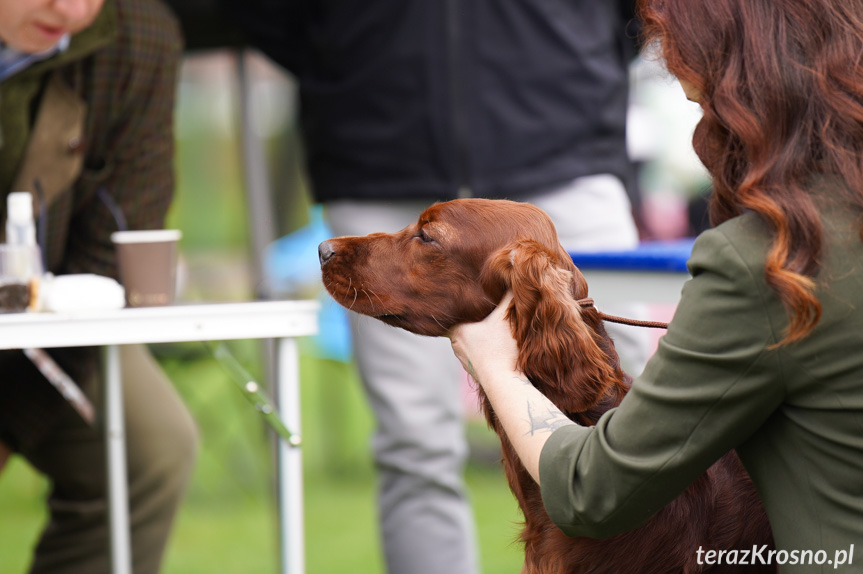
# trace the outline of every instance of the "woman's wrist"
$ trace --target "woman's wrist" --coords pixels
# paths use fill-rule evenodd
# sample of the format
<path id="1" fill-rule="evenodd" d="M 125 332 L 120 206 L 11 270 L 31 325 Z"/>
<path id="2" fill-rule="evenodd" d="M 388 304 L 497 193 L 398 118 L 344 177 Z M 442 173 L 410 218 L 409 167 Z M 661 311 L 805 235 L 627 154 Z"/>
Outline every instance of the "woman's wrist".
<path id="1" fill-rule="evenodd" d="M 550 400 L 537 390 L 522 372 L 497 366 L 480 371 L 478 380 L 490 402 L 509 439 L 527 470 L 535 480 L 539 483 L 539 460 L 543 446 L 553 432 L 562 427 L 576 424 L 565 416 Z"/>
<path id="2" fill-rule="evenodd" d="M 506 386 L 507 384 L 518 383 L 521 381 L 527 381 L 524 373 L 517 369 L 499 363 L 487 364 L 480 363 L 475 366 L 469 359 L 467 368 L 468 372 L 479 385 L 487 391 L 491 388 L 497 388 Z"/>

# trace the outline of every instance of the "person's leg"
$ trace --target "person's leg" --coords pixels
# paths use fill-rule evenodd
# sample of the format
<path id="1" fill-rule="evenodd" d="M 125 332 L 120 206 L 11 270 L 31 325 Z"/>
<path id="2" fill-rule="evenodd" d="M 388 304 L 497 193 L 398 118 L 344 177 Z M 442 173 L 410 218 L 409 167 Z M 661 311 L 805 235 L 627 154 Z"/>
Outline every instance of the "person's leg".
<path id="1" fill-rule="evenodd" d="M 373 443 L 374 456 L 379 475 L 379 502 L 380 526 L 388 573 L 393 574 L 469 574 L 477 571 L 475 532 L 471 510 L 464 491 L 462 474 L 467 452 L 460 391 L 460 368 L 446 339 L 421 337 L 350 312 L 355 354 L 368 399 L 376 417 L 377 427 Z M 327 206 L 327 219 L 336 235 L 363 235 L 375 231 L 393 232 L 413 222 L 428 203 L 396 202 L 336 202 Z"/>
<path id="2" fill-rule="evenodd" d="M 121 351 L 127 443 L 128 478 L 133 568 L 136 574 L 157 574 L 174 516 L 193 466 L 197 441 L 197 432 L 191 417 L 176 392 L 143 346 L 125 346 Z M 50 519 L 37 545 L 31 571 L 35 574 L 107 574 L 110 570 L 106 494 L 106 479 L 103 428 L 90 428 L 70 410 L 62 425 L 47 438 L 21 453 L 37 468 L 51 479 L 53 486 L 49 501 Z"/>
<path id="3" fill-rule="evenodd" d="M 543 209 L 554 221 L 562 245 L 569 251 L 611 250 L 635 248 L 639 243 L 638 233 L 624 185 L 617 177 L 610 175 L 594 175 L 577 179 L 548 191 L 528 196 L 524 199 Z M 640 373 L 649 358 L 650 334 L 648 330 L 635 327 L 606 323 L 605 327 L 614 341 L 624 369 L 635 377 Z M 601 310 L 609 314 L 642 318 L 646 312 L 645 306 L 637 303 L 627 304 L 602 305 L 600 293 L 590 293 L 596 299 Z"/>

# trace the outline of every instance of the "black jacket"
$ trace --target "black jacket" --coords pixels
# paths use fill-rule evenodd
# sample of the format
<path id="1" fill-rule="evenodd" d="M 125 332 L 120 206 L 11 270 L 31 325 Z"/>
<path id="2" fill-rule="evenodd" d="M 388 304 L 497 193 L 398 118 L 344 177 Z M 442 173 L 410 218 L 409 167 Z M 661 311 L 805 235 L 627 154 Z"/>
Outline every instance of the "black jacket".
<path id="1" fill-rule="evenodd" d="M 342 0 L 235 0 L 234 14 L 254 44 L 295 75 L 299 83 L 301 128 L 304 136 L 308 168 L 316 201 L 351 198 L 446 200 L 467 194 L 484 197 L 516 197 L 585 175 L 611 172 L 628 181 L 631 172 L 625 151 L 625 117 L 627 105 L 627 68 L 634 51 L 632 2 L 611 0 Z"/>

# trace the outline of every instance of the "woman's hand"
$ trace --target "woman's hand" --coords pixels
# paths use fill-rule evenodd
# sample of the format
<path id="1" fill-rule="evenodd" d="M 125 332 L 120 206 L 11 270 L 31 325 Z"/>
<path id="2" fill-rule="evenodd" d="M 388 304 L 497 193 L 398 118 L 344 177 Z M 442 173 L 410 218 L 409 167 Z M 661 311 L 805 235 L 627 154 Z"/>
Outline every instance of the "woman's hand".
<path id="1" fill-rule="evenodd" d="M 498 306 L 487 318 L 480 322 L 462 324 L 455 327 L 450 334 L 453 349 L 463 366 L 482 387 L 506 433 L 525 467 L 534 479 L 539 483 L 539 461 L 542 449 L 552 432 L 561 426 L 574 425 L 559 409 L 537 390 L 517 368 L 518 349 L 509 323 L 506 319 L 506 312 L 512 299 L 511 293 L 507 293 Z"/>
<path id="2" fill-rule="evenodd" d="M 481 322 L 460 324 L 453 328 L 449 335 L 455 355 L 461 362 L 465 370 L 482 386 L 483 379 L 496 373 L 511 373 L 518 372 L 516 366 L 518 351 L 509 323 L 506 319 L 506 312 L 512 299 L 512 294 L 508 292 L 493 312 Z"/>

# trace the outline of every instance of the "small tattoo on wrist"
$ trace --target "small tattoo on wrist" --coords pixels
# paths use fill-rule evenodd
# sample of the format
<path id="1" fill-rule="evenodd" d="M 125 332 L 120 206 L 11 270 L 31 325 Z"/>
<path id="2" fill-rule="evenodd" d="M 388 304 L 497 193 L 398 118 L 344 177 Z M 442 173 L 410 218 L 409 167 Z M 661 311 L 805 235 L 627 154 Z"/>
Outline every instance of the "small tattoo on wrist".
<path id="1" fill-rule="evenodd" d="M 551 433 L 564 426 L 575 424 L 553 405 L 547 405 L 535 406 L 531 401 L 527 401 L 527 415 L 530 428 L 527 434 L 532 436 L 540 432 L 544 432 Z"/>

